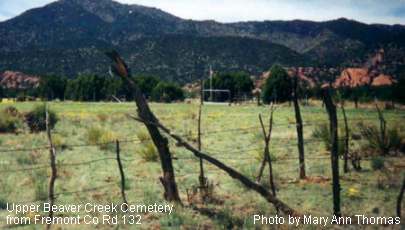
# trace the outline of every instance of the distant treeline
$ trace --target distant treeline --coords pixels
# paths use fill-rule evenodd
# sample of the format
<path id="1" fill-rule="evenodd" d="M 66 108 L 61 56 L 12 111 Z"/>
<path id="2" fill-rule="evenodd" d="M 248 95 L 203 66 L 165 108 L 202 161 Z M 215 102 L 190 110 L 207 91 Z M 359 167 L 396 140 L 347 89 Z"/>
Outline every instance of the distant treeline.
<path id="1" fill-rule="evenodd" d="M 45 100 L 53 100 L 57 99 L 62 100 L 87 101 L 100 101 L 113 100 L 113 97 L 118 98 L 121 100 L 132 100 L 134 95 L 127 85 L 122 80 L 118 78 L 107 77 L 95 75 L 83 75 L 73 79 L 69 79 L 58 76 L 47 76 L 41 77 L 39 87 L 37 88 L 24 90 L 4 89 L 0 90 L 0 96 L 14 98 L 41 98 Z M 168 102 L 184 100 L 184 93 L 180 86 L 176 84 L 159 80 L 157 77 L 151 76 L 142 76 L 134 76 L 133 79 L 143 92 L 146 97 L 151 100 L 161 102 Z"/>
<path id="2" fill-rule="evenodd" d="M 134 94 L 129 88 L 121 79 L 95 75 L 83 75 L 73 79 L 69 79 L 57 76 L 49 76 L 41 77 L 39 87 L 34 89 L 21 90 L 5 89 L 0 89 L 0 97 L 17 98 L 27 99 L 28 98 L 41 98 L 47 100 L 53 100 L 57 99 L 62 100 L 87 101 L 109 101 L 118 98 L 121 100 L 133 100 Z M 260 90 L 256 89 L 253 81 L 249 75 L 243 72 L 225 73 L 219 73 L 214 75 L 211 81 L 208 79 L 204 81 L 204 89 L 215 89 L 228 90 L 229 93 L 205 92 L 205 100 L 222 101 L 236 101 L 255 98 L 260 99 L 265 103 L 276 102 L 283 102 L 291 100 L 291 95 L 293 83 L 293 78 L 289 76 L 285 69 L 275 64 L 270 70 L 271 76 L 262 85 Z M 405 73 L 397 77 L 397 81 L 392 85 L 379 87 L 365 86 L 353 88 L 348 87 L 346 88 L 332 89 L 339 92 L 339 96 L 343 99 L 350 100 L 356 102 L 367 102 L 375 99 L 387 101 L 393 101 L 405 104 Z M 148 100 L 159 102 L 183 101 L 185 97 L 199 97 L 199 93 L 195 88 L 193 93 L 187 95 L 180 86 L 174 83 L 163 81 L 156 77 L 152 76 L 139 75 L 132 78 L 140 88 Z M 322 95 L 322 90 L 321 85 L 312 86 L 303 80 L 298 80 L 298 97 L 302 99 L 309 98 L 321 99 Z"/>
<path id="3" fill-rule="evenodd" d="M 370 85 L 366 85 L 358 87 L 350 87 L 332 88 L 336 95 L 343 99 L 353 101 L 357 104 L 357 102 L 369 102 L 378 99 L 378 100 L 398 102 L 404 104 L 405 102 L 405 73 L 402 73 L 394 84 L 389 86 L 381 86 L 375 87 Z M 293 80 L 288 74 L 285 69 L 277 65 L 275 65 L 270 69 L 271 75 L 265 82 L 261 91 L 261 96 L 264 103 L 277 102 L 283 102 L 291 100 Z M 320 84 L 311 87 L 305 80 L 298 80 L 298 97 L 302 99 L 307 98 L 312 98 L 321 99 L 322 95 L 322 85 Z"/>

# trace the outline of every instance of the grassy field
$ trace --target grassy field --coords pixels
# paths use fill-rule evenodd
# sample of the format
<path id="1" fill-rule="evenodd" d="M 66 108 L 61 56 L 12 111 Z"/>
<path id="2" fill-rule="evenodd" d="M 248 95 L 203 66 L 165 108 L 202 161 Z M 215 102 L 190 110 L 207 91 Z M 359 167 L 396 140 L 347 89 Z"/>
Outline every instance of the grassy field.
<path id="1" fill-rule="evenodd" d="M 129 203 L 148 203 L 163 202 L 162 187 L 158 179 L 161 174 L 160 163 L 146 161 L 140 154 L 146 150 L 148 143 L 136 141 L 148 135 L 143 125 L 128 118 L 125 114 L 135 114 L 135 107 L 133 103 L 96 103 L 52 102 L 49 107 L 57 113 L 59 120 L 53 132 L 54 139 L 57 145 L 67 145 L 64 149 L 57 148 L 57 158 L 59 174 L 56 184 L 56 193 L 62 193 L 57 199 L 57 204 L 96 202 L 95 203 L 121 202 L 119 176 L 113 144 L 102 146 L 89 146 L 89 130 L 98 129 L 106 133 L 104 140 L 129 140 L 120 144 L 128 186 L 126 191 Z M 298 167 L 294 110 L 286 104 L 279 106 L 274 114 L 275 126 L 273 130 L 270 150 L 274 161 L 273 169 L 279 198 L 297 210 L 318 215 L 328 215 L 332 213 L 332 197 L 330 159 L 323 142 L 313 139 L 311 135 L 316 125 L 327 120 L 326 110 L 314 101 L 312 106 L 301 107 L 304 123 L 304 128 L 307 180 L 298 180 Z M 175 207 L 175 212 L 170 215 L 144 215 L 140 226 L 119 226 L 123 229 L 136 228 L 148 229 L 153 228 L 195 229 L 214 228 L 255 228 L 252 223 L 252 214 L 276 215 L 274 208 L 256 193 L 248 190 L 242 185 L 211 165 L 205 164 L 206 175 L 213 184 L 213 195 L 216 201 L 205 206 L 218 215 L 210 217 L 188 208 L 187 192 L 198 186 L 199 161 L 192 154 L 170 141 L 170 148 L 176 158 L 174 166 L 180 194 L 185 207 Z M 263 145 L 263 140 L 258 119 L 259 112 L 267 119 L 269 112 L 268 108 L 251 105 L 232 106 L 220 105 L 205 105 L 202 114 L 202 149 L 253 179 L 258 171 Z M 48 150 L 40 148 L 47 145 L 46 133 L 31 134 L 26 127 L 18 134 L 0 134 L 0 200 L 2 204 L 14 202 L 29 202 L 46 197 L 49 169 L 37 167 L 48 164 Z M 395 216 L 395 204 L 400 186 L 400 172 L 405 170 L 405 157 L 386 157 L 384 170 L 373 170 L 370 165 L 370 161 L 362 161 L 363 170 L 359 172 L 341 173 L 342 212 L 347 215 L 359 214 L 385 216 Z M 198 104 L 161 104 L 151 103 L 152 109 L 161 121 L 177 133 L 188 137 L 189 141 L 195 144 Z M 378 124 L 378 114 L 372 107 L 359 109 L 354 109 L 352 105 L 347 105 L 347 113 L 352 131 L 356 132 L 356 124 L 360 121 Z M 383 112 L 389 126 L 396 126 L 405 134 L 405 129 L 400 127 L 405 122 L 405 110 L 388 110 Z M 26 112 L 41 102 L 11 103 L 0 103 L 0 111 L 10 105 L 14 106 L 21 112 Z M 5 217 L 8 213 L 4 209 L 0 212 L 1 226 L 6 227 Z M 5 152 L 4 149 L 28 149 L 20 152 Z M 33 229 L 41 226 L 24 225 L 19 228 Z M 361 143 L 357 142 L 350 143 L 352 148 L 358 148 Z M 262 183 L 267 184 L 267 169 Z M 108 229 L 113 227 L 100 225 L 101 229 Z M 69 228 L 84 229 L 84 225 Z M 37 168 L 29 170 L 17 170 L 25 168 Z M 339 110 L 339 119 L 343 118 Z M 83 192 L 73 191 L 90 190 Z"/>

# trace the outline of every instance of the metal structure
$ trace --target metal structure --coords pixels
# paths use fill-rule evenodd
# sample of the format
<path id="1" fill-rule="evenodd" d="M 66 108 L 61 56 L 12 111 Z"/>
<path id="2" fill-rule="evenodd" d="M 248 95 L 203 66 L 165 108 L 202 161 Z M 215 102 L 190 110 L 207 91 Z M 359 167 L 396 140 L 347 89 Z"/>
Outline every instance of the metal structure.
<path id="1" fill-rule="evenodd" d="M 208 102 L 217 103 L 221 103 L 219 102 L 215 102 L 213 97 L 213 93 L 217 92 L 220 93 L 226 93 L 228 96 L 227 104 L 231 104 L 231 92 L 230 90 L 222 89 L 203 89 L 202 92 L 202 97 L 204 102 L 206 102 L 205 99 L 205 92 L 209 92 L 209 98 Z"/>

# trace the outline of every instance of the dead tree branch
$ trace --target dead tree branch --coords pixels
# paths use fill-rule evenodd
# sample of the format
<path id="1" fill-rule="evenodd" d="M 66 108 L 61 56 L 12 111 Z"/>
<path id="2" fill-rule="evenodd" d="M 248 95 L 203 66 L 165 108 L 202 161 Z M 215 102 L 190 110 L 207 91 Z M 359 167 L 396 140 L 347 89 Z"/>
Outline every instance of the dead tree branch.
<path id="1" fill-rule="evenodd" d="M 143 120 L 146 127 L 150 135 L 152 140 L 158 151 L 163 172 L 163 176 L 159 178 L 165 190 L 164 194 L 164 198 L 169 201 L 181 202 L 178 192 L 172 161 L 172 157 L 168 145 L 168 140 L 162 135 L 157 127 L 150 123 L 158 123 L 158 120 L 155 116 L 150 109 L 148 104 L 139 88 L 130 77 L 130 73 L 129 69 L 123 60 L 116 51 L 112 51 L 105 54 L 112 59 L 113 63 L 111 67 L 111 71 L 122 78 L 123 80 L 134 93 L 135 103 L 136 103 L 138 116 Z"/>
<path id="2" fill-rule="evenodd" d="M 290 207 L 282 201 L 272 195 L 267 189 L 260 185 L 252 181 L 248 178 L 242 174 L 218 160 L 200 151 L 185 141 L 184 139 L 177 135 L 170 132 L 170 130 L 161 124 L 156 122 L 154 123 L 150 123 L 150 125 L 154 125 L 173 138 L 177 142 L 179 146 L 182 146 L 194 154 L 196 157 L 201 158 L 214 165 L 220 169 L 224 171 L 231 177 L 239 181 L 248 188 L 253 190 L 260 194 L 264 198 L 270 203 L 274 205 L 285 214 L 295 216 L 301 216 L 301 214 Z M 137 117 L 131 116 L 135 120 L 145 123 L 145 121 Z"/>

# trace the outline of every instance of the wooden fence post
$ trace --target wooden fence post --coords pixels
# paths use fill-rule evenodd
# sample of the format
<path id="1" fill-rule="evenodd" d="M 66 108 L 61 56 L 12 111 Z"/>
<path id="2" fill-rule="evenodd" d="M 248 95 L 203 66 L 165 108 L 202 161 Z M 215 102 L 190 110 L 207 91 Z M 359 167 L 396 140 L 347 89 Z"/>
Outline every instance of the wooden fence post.
<path id="1" fill-rule="evenodd" d="M 272 103 L 271 108 L 269 123 L 268 134 L 266 131 L 261 114 L 259 114 L 259 119 L 261 126 L 263 134 L 265 145 L 264 149 L 264 153 L 262 162 L 259 173 L 257 179 L 257 181 L 259 184 L 264 170 L 265 164 L 267 161 L 269 168 L 269 178 L 270 188 L 274 197 L 276 197 L 276 188 L 274 182 L 272 165 L 272 161 L 269 150 L 272 130 L 273 124 L 273 116 L 274 110 L 273 105 Z M 275 206 L 278 214 L 279 210 L 277 206 Z"/>
<path id="2" fill-rule="evenodd" d="M 305 168 L 304 144 L 303 133 L 303 128 L 302 119 L 301 115 L 300 110 L 297 93 L 298 82 L 298 78 L 295 72 L 294 74 L 293 87 L 293 100 L 295 113 L 296 123 L 297 136 L 298 140 L 299 159 L 300 175 L 300 179 L 305 179 L 306 175 Z"/>
<path id="3" fill-rule="evenodd" d="M 375 106 L 377 110 L 380 122 L 380 138 L 381 138 L 380 142 L 381 142 L 380 144 L 382 152 L 383 155 L 387 155 L 389 153 L 389 149 L 387 144 L 386 133 L 386 122 L 383 115 L 382 111 L 380 109 L 376 103 Z"/>
<path id="4" fill-rule="evenodd" d="M 206 183 L 206 179 L 204 174 L 203 159 L 201 158 L 199 159 L 200 173 L 199 177 L 200 187 L 200 191 L 205 194 Z M 201 138 L 201 118 L 202 108 L 202 104 L 199 105 L 198 118 L 198 150 L 201 151 L 201 145 L 202 147 Z M 205 196 L 204 194 L 203 197 Z"/>
<path id="5" fill-rule="evenodd" d="M 328 90 L 324 90 L 324 100 L 327 111 L 329 116 L 330 128 L 330 133 L 331 147 L 332 145 L 331 152 L 331 164 L 332 172 L 333 194 L 333 201 L 334 215 L 339 217 L 341 216 L 340 203 L 340 192 L 339 171 L 339 167 L 338 144 L 338 124 L 336 112 L 336 107 L 331 98 L 329 94 Z"/>
<path id="6" fill-rule="evenodd" d="M 111 69 L 112 72 L 121 77 L 122 80 L 127 84 L 129 88 L 133 91 L 138 115 L 142 120 L 148 131 L 155 146 L 158 151 L 160 159 L 163 176 L 159 178 L 164 188 L 164 198 L 169 201 L 181 202 L 176 183 L 172 160 L 172 155 L 169 149 L 168 142 L 167 138 L 164 137 L 156 126 L 152 125 L 152 123 L 157 123 L 158 120 L 152 112 L 149 107 L 149 106 L 140 89 L 130 77 L 130 73 L 129 69 L 123 59 L 119 55 L 115 50 L 111 52 L 107 52 L 106 54 L 113 62 Z"/>
<path id="7" fill-rule="evenodd" d="M 48 196 L 48 200 L 50 204 L 50 206 L 54 206 L 55 197 L 54 190 L 55 182 L 57 177 L 56 156 L 56 151 L 52 141 L 51 129 L 50 125 L 50 121 L 48 109 L 48 103 L 46 103 L 45 110 L 45 114 L 46 116 L 45 120 L 47 137 L 50 151 L 50 158 L 51 172 L 51 176 L 49 181 Z M 54 214 L 52 208 L 49 212 L 48 216 L 51 218 L 55 215 Z M 50 229 L 51 228 L 51 224 L 47 224 L 46 229 Z"/>
<path id="8" fill-rule="evenodd" d="M 397 217 L 401 218 L 401 207 L 404 194 L 405 188 L 405 173 L 404 176 L 401 189 L 399 195 L 398 195 L 396 211 L 397 213 Z"/>
<path id="9" fill-rule="evenodd" d="M 349 148 L 349 130 L 347 118 L 344 106 L 344 102 L 342 98 L 341 103 L 341 108 L 344 120 L 345 134 L 345 141 L 344 158 L 344 173 L 347 173 L 349 170 L 348 162 Z"/>
<path id="10" fill-rule="evenodd" d="M 125 192 L 125 177 L 123 168 L 120 156 L 120 146 L 118 138 L 116 141 L 116 159 L 117 161 L 120 174 L 121 182 L 121 193 L 123 201 L 123 202 L 127 204 L 128 203 L 127 200 Z"/>

